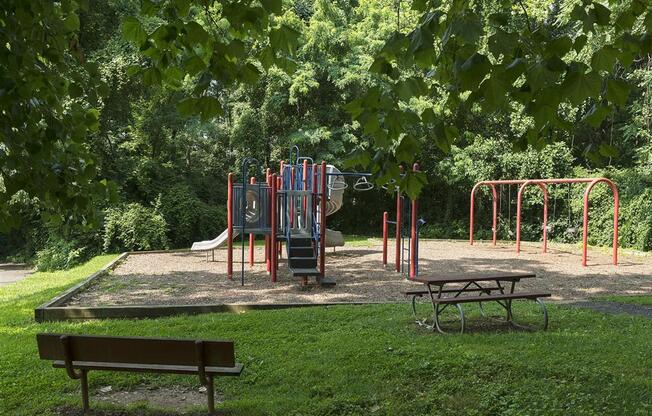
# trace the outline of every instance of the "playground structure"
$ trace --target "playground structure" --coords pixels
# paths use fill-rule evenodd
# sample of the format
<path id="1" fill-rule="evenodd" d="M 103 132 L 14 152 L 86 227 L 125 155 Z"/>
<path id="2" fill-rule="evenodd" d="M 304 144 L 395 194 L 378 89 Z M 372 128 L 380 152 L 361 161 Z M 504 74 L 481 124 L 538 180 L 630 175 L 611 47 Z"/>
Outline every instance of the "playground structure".
<path id="1" fill-rule="evenodd" d="M 383 214 L 382 224 L 383 254 L 383 266 L 386 266 L 388 262 L 388 228 L 390 224 L 396 226 L 395 235 L 395 271 L 401 273 L 408 274 L 411 279 L 419 275 L 418 259 L 419 245 L 419 236 L 420 228 L 426 223 L 423 218 L 418 218 L 418 202 L 416 199 L 410 201 L 403 195 L 397 192 L 396 197 L 396 215 L 395 220 L 389 220 L 389 214 L 386 210 Z M 419 165 L 415 163 L 413 167 L 414 172 L 419 170 Z"/>
<path id="2" fill-rule="evenodd" d="M 602 178 L 578 178 L 556 179 L 533 179 L 511 180 L 492 180 L 479 182 L 472 188 L 470 198 L 470 216 L 469 241 L 472 246 L 474 242 L 474 222 L 475 194 L 477 189 L 482 186 L 487 186 L 492 190 L 493 204 L 492 208 L 493 216 L 492 221 L 493 245 L 496 245 L 498 220 L 497 218 L 498 196 L 496 185 L 519 185 L 517 197 L 516 226 L 516 251 L 520 254 L 521 242 L 521 216 L 523 192 L 529 186 L 536 186 L 540 188 L 543 194 L 543 216 L 542 237 L 543 243 L 542 252 L 547 254 L 548 214 L 548 184 L 563 184 L 586 183 L 587 185 L 584 193 L 583 202 L 582 266 L 587 266 L 588 227 L 589 213 L 589 197 L 592 190 L 598 183 L 605 183 L 610 187 L 614 199 L 612 261 L 614 265 L 618 265 L 618 226 L 619 196 L 617 186 L 612 180 Z"/>
<path id="3" fill-rule="evenodd" d="M 234 173 L 228 174 L 227 229 L 215 239 L 193 243 L 192 251 L 212 251 L 227 243 L 227 274 L 229 279 L 233 279 L 233 245 L 236 237 L 241 236 L 241 284 L 244 285 L 245 254 L 245 234 L 249 235 L 249 264 L 254 265 L 254 243 L 256 235 L 263 235 L 266 267 L 272 282 L 277 282 L 277 273 L 284 243 L 289 269 L 293 277 L 300 277 L 302 284 L 306 285 L 308 277 L 314 277 L 321 286 L 335 285 L 335 281 L 326 277 L 325 268 L 325 248 L 345 245 L 341 232 L 326 229 L 327 217 L 342 209 L 344 192 L 348 186 L 346 179 L 350 177 L 357 179 L 352 188 L 357 191 L 367 191 L 374 188 L 370 173 L 352 172 L 342 172 L 334 166 L 323 161 L 318 165 L 309 157 L 300 156 L 298 146 L 293 146 L 290 151 L 289 162 L 281 161 L 278 173 L 273 173 L 269 167 L 264 172 L 264 180 L 257 180 L 262 171 L 257 160 L 252 158 L 245 158 L 242 163 L 241 183 L 234 183 Z M 384 242 L 383 261 L 386 265 L 387 238 L 386 234 L 387 224 L 396 224 L 396 272 L 407 271 L 412 278 L 418 273 L 418 226 L 426 221 L 417 220 L 417 200 L 406 203 L 396 186 L 397 200 L 397 222 L 387 222 L 387 212 L 383 217 Z M 409 221 L 402 220 L 402 211 L 407 210 Z M 248 177 L 251 171 L 255 176 Z M 410 233 L 403 233 L 408 228 Z"/>

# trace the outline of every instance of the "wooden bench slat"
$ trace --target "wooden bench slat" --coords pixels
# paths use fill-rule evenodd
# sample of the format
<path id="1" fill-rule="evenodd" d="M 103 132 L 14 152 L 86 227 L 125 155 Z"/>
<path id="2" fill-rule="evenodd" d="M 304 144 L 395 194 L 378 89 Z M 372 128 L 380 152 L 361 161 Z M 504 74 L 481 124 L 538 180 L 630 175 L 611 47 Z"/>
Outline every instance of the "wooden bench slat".
<path id="1" fill-rule="evenodd" d="M 73 361 L 73 366 L 76 369 L 93 370 L 141 372 L 179 374 L 189 374 L 194 375 L 198 373 L 198 366 L 193 366 L 149 364 L 120 363 L 108 362 L 99 362 Z M 205 367 L 205 372 L 208 374 L 223 376 L 239 376 L 242 372 L 244 365 L 237 362 L 234 367 L 221 367 L 209 366 Z M 65 368 L 65 362 L 61 360 L 57 360 L 53 362 L 53 367 L 58 368 Z"/>
<path id="2" fill-rule="evenodd" d="M 461 296 L 457 297 L 435 298 L 432 302 L 439 304 L 453 304 L 462 303 L 479 302 L 503 300 L 526 299 L 533 299 L 546 297 L 550 297 L 551 293 L 523 292 L 521 293 L 503 294 L 480 296 Z"/>
<path id="3" fill-rule="evenodd" d="M 85 335 L 68 335 L 72 359 L 76 361 L 130 363 L 134 364 L 196 366 L 197 362 L 195 340 L 160 338 L 120 337 Z M 202 340 L 204 351 L 204 362 L 206 366 L 221 367 L 233 367 L 235 363 L 234 345 L 232 341 L 214 340 Z M 62 334 L 48 334 L 37 334 L 37 340 L 40 358 L 51 360 L 64 360 L 65 356 L 60 338 Z"/>
<path id="4" fill-rule="evenodd" d="M 473 288 L 469 288 L 462 290 L 462 288 L 456 289 L 443 289 L 440 293 L 449 293 L 470 292 L 477 292 L 494 291 L 498 291 L 502 289 L 498 287 L 489 287 L 480 289 L 480 288 L 475 287 Z M 415 295 L 427 295 L 429 292 L 425 289 L 416 289 L 412 290 L 408 290 L 403 292 L 406 296 Z M 433 289 L 433 294 L 437 294 L 439 292 L 437 289 Z M 502 290 L 507 290 L 503 286 Z"/>

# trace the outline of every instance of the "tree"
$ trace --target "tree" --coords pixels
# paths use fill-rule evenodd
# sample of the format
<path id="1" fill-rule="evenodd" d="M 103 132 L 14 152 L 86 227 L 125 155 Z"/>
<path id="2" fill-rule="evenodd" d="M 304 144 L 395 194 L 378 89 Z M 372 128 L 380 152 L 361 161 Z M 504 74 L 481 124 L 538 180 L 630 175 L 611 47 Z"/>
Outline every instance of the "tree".
<path id="1" fill-rule="evenodd" d="M 48 219 L 56 224 L 63 221 L 88 225 L 92 223 L 94 216 L 93 201 L 107 196 L 109 187 L 106 181 L 96 181 L 96 163 L 86 140 L 87 134 L 98 128 L 99 113 L 94 107 L 99 98 L 98 93 L 101 89 L 96 64 L 85 61 L 83 52 L 78 46 L 77 34 L 80 24 L 79 15 L 80 5 L 78 1 L 66 0 L 61 2 L 9 0 L 4 2 L 0 11 L 0 207 L 0 230 L 6 231 L 19 225 L 21 218 L 5 207 L 17 192 L 24 191 L 29 199 L 36 198 Z"/>
<path id="2" fill-rule="evenodd" d="M 377 74 L 384 84 L 347 104 L 348 112 L 365 127 L 370 144 L 360 151 L 355 161 L 368 167 L 384 181 L 397 176 L 399 164 L 410 164 L 421 143 L 411 132 L 415 125 L 425 125 L 434 132 L 438 146 L 446 152 L 460 133 L 458 125 L 465 114 L 476 112 L 487 114 L 502 112 L 523 117 L 528 127 L 523 134 L 512 140 L 519 149 L 529 145 L 539 148 L 556 139 L 559 132 L 571 130 L 575 122 L 582 120 L 598 127 L 613 106 L 621 107 L 626 104 L 631 87 L 617 75 L 642 56 L 652 52 L 652 13 L 647 0 L 633 0 L 623 5 L 613 3 L 613 10 L 598 1 L 567 2 L 571 7 L 561 10 L 557 1 L 542 2 L 547 7 L 544 12 L 531 13 L 536 4 L 541 11 L 541 2 L 483 1 L 462 0 L 444 1 L 414 0 L 411 7 L 422 14 L 417 25 L 408 34 L 398 30 L 389 38 L 369 69 Z M 431 99 L 443 104 L 437 108 L 426 108 L 418 115 L 407 106 L 414 98 Z M 412 180 L 408 174 L 402 181 L 408 194 L 416 195 L 423 184 L 423 180 Z M 594 155 L 613 156 L 616 150 L 606 143 L 586 150 Z M 417 68 L 418 76 L 405 75 L 408 70 Z"/>

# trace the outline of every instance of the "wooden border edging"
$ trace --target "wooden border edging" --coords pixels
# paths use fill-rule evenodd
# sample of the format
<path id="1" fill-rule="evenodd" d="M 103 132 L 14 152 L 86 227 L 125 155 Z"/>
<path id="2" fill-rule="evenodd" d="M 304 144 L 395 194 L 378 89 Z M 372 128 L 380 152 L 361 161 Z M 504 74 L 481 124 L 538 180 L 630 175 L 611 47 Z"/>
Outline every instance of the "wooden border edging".
<path id="1" fill-rule="evenodd" d="M 209 304 L 187 305 L 140 305 L 85 307 L 73 307 L 41 306 L 36 311 L 36 322 L 55 321 L 66 321 L 100 319 L 137 319 L 167 317 L 181 315 L 194 315 L 207 313 L 228 312 L 240 313 L 251 310 L 267 310 L 306 307 L 352 305 L 372 305 L 392 303 L 397 302 L 331 302 L 327 303 L 267 304 Z"/>
<path id="2" fill-rule="evenodd" d="M 48 310 L 53 308 L 66 309 L 58 306 L 66 302 L 80 291 L 86 288 L 96 279 L 114 268 L 120 262 L 126 258 L 131 253 L 123 252 L 119 256 L 85 279 L 81 282 L 73 286 L 49 301 L 41 305 L 35 309 L 35 318 L 36 322 L 42 322 L 47 321 L 46 315 L 48 315 Z"/>

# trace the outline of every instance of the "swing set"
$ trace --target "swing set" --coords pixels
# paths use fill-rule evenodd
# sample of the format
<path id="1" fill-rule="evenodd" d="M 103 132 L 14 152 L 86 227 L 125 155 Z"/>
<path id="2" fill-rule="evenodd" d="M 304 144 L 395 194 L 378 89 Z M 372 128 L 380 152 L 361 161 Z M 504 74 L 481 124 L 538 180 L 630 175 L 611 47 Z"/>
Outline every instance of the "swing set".
<path id="1" fill-rule="evenodd" d="M 543 196 L 543 214 L 542 237 L 543 243 L 542 252 L 547 253 L 548 249 L 547 244 L 549 227 L 548 226 L 548 202 L 549 198 L 548 185 L 555 184 L 568 184 L 570 197 L 570 185 L 578 183 L 586 183 L 583 201 L 583 231 L 582 240 L 583 244 L 582 259 L 582 266 L 587 266 L 588 227 L 589 213 L 589 196 L 593 188 L 600 183 L 606 183 L 612 191 L 614 201 L 612 257 L 614 266 L 618 264 L 618 222 L 619 196 L 616 184 L 608 178 L 577 178 L 553 179 L 492 180 L 482 181 L 475 184 L 471 191 L 470 200 L 470 218 L 469 241 L 472 246 L 474 242 L 474 224 L 475 194 L 478 188 L 486 186 L 491 189 L 493 200 L 492 237 L 493 245 L 497 244 L 498 208 L 499 198 L 496 186 L 508 186 L 509 193 L 512 185 L 518 185 L 516 213 L 516 251 L 520 254 L 521 238 L 521 219 L 523 192 L 529 186 L 536 186 L 541 189 Z M 510 199 L 510 224 L 511 228 L 511 197 Z M 556 211 L 556 197 L 552 212 Z"/>

